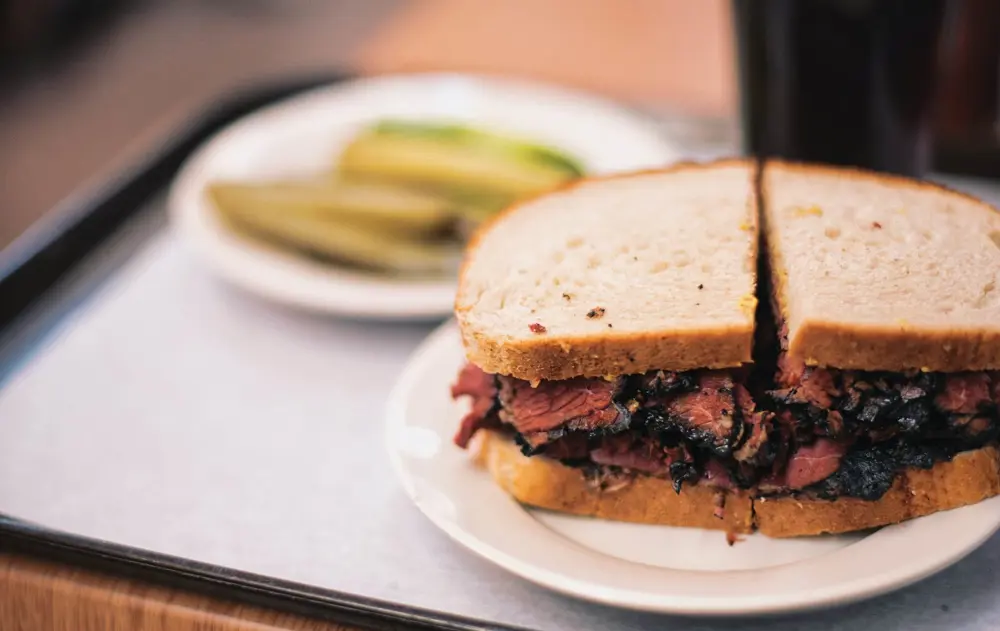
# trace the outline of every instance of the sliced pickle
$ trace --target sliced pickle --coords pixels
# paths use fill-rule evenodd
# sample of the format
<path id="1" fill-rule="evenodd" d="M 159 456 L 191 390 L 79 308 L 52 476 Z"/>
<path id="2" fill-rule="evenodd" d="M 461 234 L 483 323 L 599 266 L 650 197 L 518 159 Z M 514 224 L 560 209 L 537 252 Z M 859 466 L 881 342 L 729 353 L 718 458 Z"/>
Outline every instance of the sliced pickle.
<path id="1" fill-rule="evenodd" d="M 256 183 L 218 182 L 209 185 L 207 193 L 219 211 L 224 214 L 239 212 L 271 213 L 276 217 L 302 216 L 334 222 L 349 221 L 378 230 L 403 234 L 434 234 L 446 229 L 456 217 L 455 202 L 441 196 L 383 183 L 375 183 L 318 179 L 312 180 Z"/>
<path id="2" fill-rule="evenodd" d="M 461 257 L 460 242 L 480 224 L 516 201 L 554 188 L 585 173 L 573 157 L 541 144 L 458 125 L 387 120 L 366 129 L 344 149 L 333 177 L 321 175 L 315 179 L 254 182 L 218 181 L 210 184 L 205 191 L 222 218 L 234 230 L 284 248 L 366 268 L 388 272 L 419 275 L 454 273 Z"/>
<path id="3" fill-rule="evenodd" d="M 345 221 L 339 222 L 304 214 L 287 214 L 283 216 L 267 210 L 240 208 L 234 207 L 222 215 L 228 224 L 239 231 L 276 245 L 281 245 L 331 260 L 349 263 L 366 268 L 404 274 L 418 274 L 423 275 L 452 273 L 456 270 L 461 254 L 459 245 L 453 242 L 423 241 L 403 237 L 396 233 L 378 231 L 366 226 Z"/>
<path id="4" fill-rule="evenodd" d="M 345 174 L 405 183 L 441 192 L 451 191 L 463 194 L 480 194 L 518 198 L 552 189 L 575 177 L 562 169 L 526 160 L 519 160 L 506 154 L 480 150 L 474 146 L 446 143 L 425 136 L 362 134 L 341 153 L 339 170 Z"/>
<path id="5" fill-rule="evenodd" d="M 474 146 L 481 150 L 501 154 L 505 154 L 522 162 L 529 162 L 550 168 L 558 169 L 573 177 L 579 177 L 585 174 L 583 168 L 575 159 L 560 151 L 528 140 L 504 136 L 494 133 L 457 124 L 420 122 L 399 120 L 384 120 L 373 127 L 369 133 L 381 135 L 420 137 L 457 145 Z"/>

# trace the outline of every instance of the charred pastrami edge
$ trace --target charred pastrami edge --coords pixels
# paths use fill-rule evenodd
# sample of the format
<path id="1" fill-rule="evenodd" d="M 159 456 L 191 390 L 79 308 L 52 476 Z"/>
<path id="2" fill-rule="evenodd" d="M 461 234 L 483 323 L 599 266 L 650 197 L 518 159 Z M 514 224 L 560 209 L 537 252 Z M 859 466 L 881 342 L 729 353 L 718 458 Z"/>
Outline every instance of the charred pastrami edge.
<path id="1" fill-rule="evenodd" d="M 996 441 L 1000 427 L 1000 374 L 980 372 L 950 373 L 847 371 L 816 367 L 782 356 L 777 377 L 778 388 L 770 393 L 778 422 L 790 437 L 787 476 L 764 483 L 761 490 L 769 493 L 799 491 L 830 499 L 846 496 L 872 500 L 880 498 L 891 486 L 896 477 L 908 468 L 928 468 L 961 452 L 977 449 Z M 817 450 L 817 445 L 836 458 L 814 465 L 797 460 Z"/>
<path id="2" fill-rule="evenodd" d="M 723 488 L 752 488 L 760 471 L 768 471 L 776 453 L 772 440 L 770 415 L 757 410 L 740 371 L 695 371 L 682 373 L 659 371 L 607 380 L 581 378 L 559 381 L 544 381 L 534 385 L 510 377 L 488 375 L 472 365 L 465 366 L 452 392 L 456 396 L 469 395 L 473 401 L 472 410 L 463 420 L 454 442 L 464 447 L 473 433 L 480 428 L 502 429 L 511 435 L 526 456 L 544 455 L 569 465 L 591 469 L 609 467 L 670 478 L 678 491 L 683 483 L 707 482 Z"/>
<path id="3" fill-rule="evenodd" d="M 598 479 L 602 467 L 612 472 L 630 471 L 670 478 L 679 490 L 683 484 L 706 483 L 723 488 L 751 489 L 763 496 L 798 494 L 826 499 L 848 496 L 877 501 L 891 486 L 896 477 L 907 468 L 928 468 L 961 452 L 978 448 L 997 440 L 1000 381 L 996 373 L 875 373 L 839 371 L 793 364 L 785 356 L 779 357 L 778 388 L 767 392 L 773 412 L 758 408 L 739 371 L 654 372 L 609 380 L 581 379 L 542 383 L 535 386 L 515 379 L 490 375 L 469 364 L 453 388 L 453 396 L 470 396 L 474 403 L 454 439 L 462 447 L 480 427 L 508 431 L 527 455 L 544 455 L 585 470 Z"/>

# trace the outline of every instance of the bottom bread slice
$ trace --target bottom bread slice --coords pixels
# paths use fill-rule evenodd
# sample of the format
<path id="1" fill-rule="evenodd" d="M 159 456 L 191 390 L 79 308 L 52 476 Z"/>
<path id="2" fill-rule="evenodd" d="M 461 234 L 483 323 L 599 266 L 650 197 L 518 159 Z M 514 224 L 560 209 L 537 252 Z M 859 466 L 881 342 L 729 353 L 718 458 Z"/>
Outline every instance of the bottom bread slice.
<path id="1" fill-rule="evenodd" d="M 749 496 L 741 492 L 720 492 L 725 501 L 722 520 L 715 516 L 718 491 L 705 485 L 688 486 L 678 495 L 669 480 L 647 476 L 637 476 L 627 484 L 603 489 L 586 479 L 582 471 L 548 458 L 524 456 L 513 441 L 497 432 L 480 430 L 470 445 L 476 461 L 487 469 L 502 488 L 520 502 L 531 506 L 569 513 L 630 522 L 727 530 L 734 533 L 748 533 L 752 531 L 752 504 Z"/>
<path id="2" fill-rule="evenodd" d="M 720 491 L 703 485 L 687 486 L 678 495 L 669 480 L 639 475 L 624 484 L 617 484 L 602 488 L 585 477 L 582 471 L 543 457 L 525 457 L 510 439 L 496 432 L 481 430 L 470 447 L 477 463 L 487 469 L 502 488 L 521 503 L 540 508 L 619 521 L 725 530 L 734 533 L 748 533 L 755 529 L 771 537 L 791 537 L 854 531 L 892 524 L 940 511 L 976 503 L 1000 493 L 1000 453 L 992 446 L 959 454 L 950 461 L 939 463 L 929 470 L 909 469 L 899 476 L 891 489 L 877 502 L 844 497 L 833 501 L 790 496 L 753 499 L 743 491 Z M 716 517 L 719 498 L 724 499 L 723 519 Z"/>

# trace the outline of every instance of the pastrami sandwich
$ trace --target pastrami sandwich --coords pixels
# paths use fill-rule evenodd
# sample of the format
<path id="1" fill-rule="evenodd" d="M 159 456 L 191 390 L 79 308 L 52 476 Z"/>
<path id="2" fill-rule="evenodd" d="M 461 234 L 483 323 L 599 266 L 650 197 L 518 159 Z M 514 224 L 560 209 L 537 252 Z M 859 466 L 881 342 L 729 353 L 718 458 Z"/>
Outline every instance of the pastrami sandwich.
<path id="1" fill-rule="evenodd" d="M 784 475 L 760 482 L 755 507 L 757 527 L 772 535 L 792 535 L 873 527 L 981 501 L 1000 492 L 997 449 L 1000 370 L 1000 212 L 978 200 L 928 183 L 849 170 L 769 162 L 761 179 L 762 215 L 777 332 L 777 366 L 770 398 L 789 453 Z"/>
<path id="2" fill-rule="evenodd" d="M 1000 216 L 983 203 L 929 185 L 849 171 L 770 163 L 760 179 L 751 162 L 731 160 L 580 182 L 510 209 L 484 229 L 469 246 L 455 309 L 469 361 L 452 390 L 473 402 L 455 437 L 517 500 L 532 506 L 617 520 L 792 536 L 870 528 L 974 502 L 1000 492 L 996 443 L 1000 376 L 987 371 L 1000 369 Z"/>

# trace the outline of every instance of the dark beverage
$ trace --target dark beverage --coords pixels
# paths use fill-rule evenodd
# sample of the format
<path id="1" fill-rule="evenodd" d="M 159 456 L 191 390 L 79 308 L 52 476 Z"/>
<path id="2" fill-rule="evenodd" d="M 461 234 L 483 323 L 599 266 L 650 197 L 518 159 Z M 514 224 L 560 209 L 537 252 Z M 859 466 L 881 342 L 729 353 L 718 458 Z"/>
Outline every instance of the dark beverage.
<path id="1" fill-rule="evenodd" d="M 742 116 L 746 149 L 755 155 L 864 167 L 918 177 L 927 170 L 931 155 L 930 112 L 949 0 L 733 0 L 733 7 L 739 57 Z"/>

